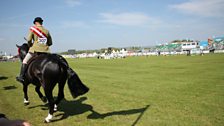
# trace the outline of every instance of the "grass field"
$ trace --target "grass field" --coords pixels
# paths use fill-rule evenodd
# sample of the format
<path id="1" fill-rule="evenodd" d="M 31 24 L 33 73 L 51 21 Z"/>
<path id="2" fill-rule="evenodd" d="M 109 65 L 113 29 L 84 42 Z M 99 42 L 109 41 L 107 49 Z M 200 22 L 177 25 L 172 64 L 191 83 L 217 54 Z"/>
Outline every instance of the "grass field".
<path id="1" fill-rule="evenodd" d="M 47 115 L 48 111 L 46 106 L 40 100 L 34 90 L 34 86 L 30 85 L 28 94 L 31 103 L 27 106 L 23 106 L 23 98 L 22 85 L 14 80 L 19 71 L 20 62 L 4 62 L 0 63 L 0 112 L 5 113 L 9 118 L 14 119 L 20 118 L 28 120 L 35 126 L 122 126 L 194 126 L 224 126 L 224 54 L 212 54 L 214 55 L 196 56 L 189 57 L 185 56 L 137 57 L 131 57 L 124 59 L 105 60 L 91 59 L 68 59 L 69 64 L 78 74 L 84 83 L 90 88 L 90 92 L 82 97 L 73 100 L 67 86 L 65 88 L 65 96 L 66 100 L 63 100 L 59 106 L 59 111 L 55 113 L 53 122 L 48 124 L 43 124 L 43 120 Z M 57 94 L 57 86 L 54 93 Z"/>

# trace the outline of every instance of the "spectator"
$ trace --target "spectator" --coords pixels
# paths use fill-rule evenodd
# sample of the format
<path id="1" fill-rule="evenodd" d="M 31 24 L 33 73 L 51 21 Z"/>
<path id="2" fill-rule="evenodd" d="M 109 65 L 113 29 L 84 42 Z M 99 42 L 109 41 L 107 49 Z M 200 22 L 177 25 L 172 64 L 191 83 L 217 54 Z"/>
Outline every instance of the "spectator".
<path id="1" fill-rule="evenodd" d="M 31 126 L 31 124 L 24 120 L 11 120 L 7 119 L 7 117 L 3 114 L 0 113 L 0 126 Z"/>

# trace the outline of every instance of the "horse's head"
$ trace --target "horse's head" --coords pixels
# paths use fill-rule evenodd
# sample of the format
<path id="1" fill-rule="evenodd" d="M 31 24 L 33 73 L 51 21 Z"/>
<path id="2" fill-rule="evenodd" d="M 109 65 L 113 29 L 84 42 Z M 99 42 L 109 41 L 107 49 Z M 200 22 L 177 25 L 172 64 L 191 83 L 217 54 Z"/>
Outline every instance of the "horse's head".
<path id="1" fill-rule="evenodd" d="M 24 44 L 20 46 L 18 45 L 16 45 L 18 49 L 18 55 L 21 60 L 23 60 L 28 52 L 29 48 L 28 44 L 26 43 L 24 43 Z"/>

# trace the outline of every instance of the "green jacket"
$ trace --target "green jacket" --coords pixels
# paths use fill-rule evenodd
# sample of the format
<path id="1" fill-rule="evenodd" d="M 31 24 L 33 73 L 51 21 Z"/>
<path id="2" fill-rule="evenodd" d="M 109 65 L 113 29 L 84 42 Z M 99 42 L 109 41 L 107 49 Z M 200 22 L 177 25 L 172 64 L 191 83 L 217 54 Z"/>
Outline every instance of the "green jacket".
<path id="1" fill-rule="evenodd" d="M 27 42 L 28 40 L 28 44 L 30 47 L 29 52 L 33 53 L 36 52 L 41 52 L 50 53 L 49 45 L 50 47 L 52 44 L 52 39 L 50 34 L 49 31 L 42 26 L 35 26 L 42 31 L 42 32 L 46 34 L 47 38 L 47 42 L 46 44 L 42 44 L 38 42 L 38 36 L 30 30 L 28 35 Z"/>

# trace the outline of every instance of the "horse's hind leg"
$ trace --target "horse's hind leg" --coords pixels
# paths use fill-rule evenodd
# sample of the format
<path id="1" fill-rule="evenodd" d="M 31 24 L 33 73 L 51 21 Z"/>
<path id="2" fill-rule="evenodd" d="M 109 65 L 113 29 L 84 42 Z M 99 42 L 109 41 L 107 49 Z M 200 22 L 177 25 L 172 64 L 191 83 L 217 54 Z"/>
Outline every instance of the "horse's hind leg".
<path id="1" fill-rule="evenodd" d="M 41 92 L 40 91 L 40 87 L 42 86 L 37 86 L 36 85 L 35 90 L 37 93 L 40 99 L 45 103 L 47 102 L 46 96 L 45 98 Z"/>
<path id="2" fill-rule="evenodd" d="M 57 106 L 64 97 L 64 88 L 66 81 L 66 79 L 62 80 L 60 83 L 59 81 L 58 88 L 59 88 L 58 91 L 58 96 L 56 102 L 55 100 L 54 111 L 57 111 Z"/>
<path id="3" fill-rule="evenodd" d="M 50 122 L 50 121 L 53 117 L 54 109 L 53 111 L 54 107 L 54 101 L 52 93 L 53 89 L 53 88 L 50 89 L 45 87 L 44 92 L 45 90 L 45 94 L 47 98 L 49 105 L 49 111 L 48 115 L 45 119 L 46 124 L 47 123 Z"/>

